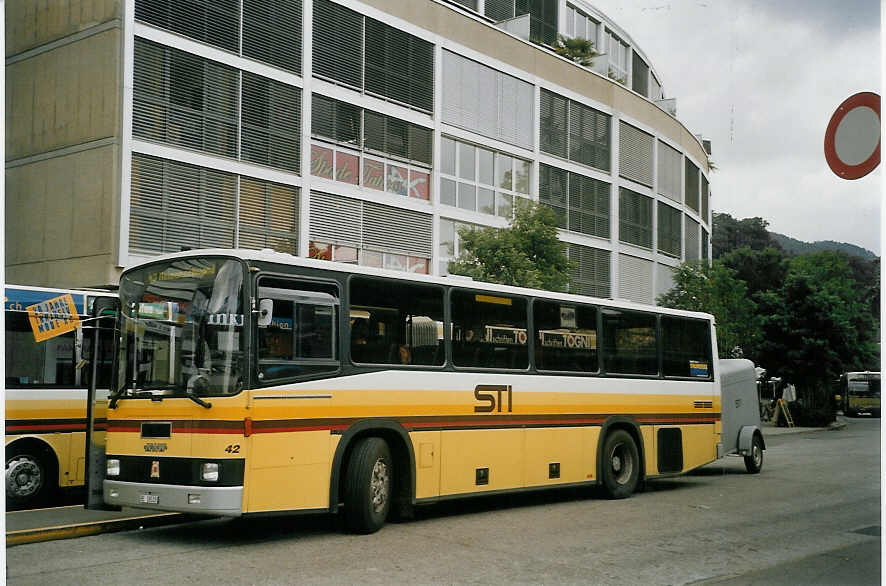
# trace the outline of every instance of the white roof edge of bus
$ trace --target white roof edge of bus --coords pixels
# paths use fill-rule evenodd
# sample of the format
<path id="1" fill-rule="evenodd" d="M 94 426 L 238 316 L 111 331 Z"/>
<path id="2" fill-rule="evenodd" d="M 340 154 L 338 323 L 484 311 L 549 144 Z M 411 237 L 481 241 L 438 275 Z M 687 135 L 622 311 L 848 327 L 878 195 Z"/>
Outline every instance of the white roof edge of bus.
<path id="1" fill-rule="evenodd" d="M 466 279 L 423 275 L 309 258 L 279 252 L 251 249 L 225 249 L 196 249 L 155 256 L 128 267 L 124 272 L 147 265 L 166 260 L 196 256 L 223 256 L 248 260 L 254 260 L 362 275 L 385 277 L 414 282 L 475 288 L 498 292 L 549 298 L 578 303 L 591 303 L 602 306 L 649 311 L 672 315 L 677 315 L 709 319 L 714 322 L 713 316 L 707 313 L 673 309 L 622 300 L 617 300 L 519 287 Z"/>

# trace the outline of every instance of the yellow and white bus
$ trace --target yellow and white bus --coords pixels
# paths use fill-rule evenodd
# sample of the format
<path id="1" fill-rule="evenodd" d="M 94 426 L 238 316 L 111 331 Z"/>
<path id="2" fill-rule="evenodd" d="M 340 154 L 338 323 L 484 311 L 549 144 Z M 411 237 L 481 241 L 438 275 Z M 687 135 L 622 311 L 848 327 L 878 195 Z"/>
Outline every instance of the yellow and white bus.
<path id="1" fill-rule="evenodd" d="M 848 372 L 843 374 L 840 379 L 840 393 L 842 397 L 842 408 L 846 416 L 854 417 L 864 413 L 870 414 L 875 417 L 880 417 L 880 392 L 881 376 L 880 372 Z"/>
<path id="2" fill-rule="evenodd" d="M 5 335 L 5 404 L 6 504 L 13 509 L 44 504 L 61 488 L 84 486 L 87 387 L 91 369 L 84 368 L 90 344 L 82 326 L 96 298 L 115 294 L 107 292 L 6 285 L 4 289 Z M 97 415 L 97 429 L 104 429 L 105 421 L 103 413 Z M 108 382 L 99 378 L 99 385 L 107 396 Z M 110 353 L 104 361 L 110 365 Z M 106 367 L 102 372 L 110 375 Z"/>
<path id="3" fill-rule="evenodd" d="M 349 529 L 366 533 L 380 529 L 389 514 L 408 514 L 413 505 L 481 494 L 575 485 L 601 485 L 612 499 L 628 497 L 643 479 L 683 473 L 733 451 L 745 456 L 749 471 L 759 471 L 764 444 L 758 427 L 750 426 L 722 438 L 720 375 L 713 320 L 710 315 L 442 277 L 404 274 L 265 251 L 207 250 L 172 254 L 123 272 L 120 285 L 121 311 L 115 382 L 108 409 L 107 472 L 103 487 L 106 504 L 233 516 L 284 511 L 343 512 Z M 747 404 L 759 423 L 752 363 L 743 360 L 739 370 L 749 370 Z"/>

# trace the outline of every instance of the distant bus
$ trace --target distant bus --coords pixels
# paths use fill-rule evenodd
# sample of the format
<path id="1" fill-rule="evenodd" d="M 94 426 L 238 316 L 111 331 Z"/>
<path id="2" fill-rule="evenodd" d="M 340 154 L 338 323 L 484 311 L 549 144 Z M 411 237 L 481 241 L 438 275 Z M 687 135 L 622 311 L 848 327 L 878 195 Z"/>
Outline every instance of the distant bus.
<path id="1" fill-rule="evenodd" d="M 379 529 L 390 514 L 406 514 L 413 505 L 471 496 L 554 487 L 600 485 L 611 498 L 628 498 L 643 479 L 684 473 L 732 452 L 744 456 L 749 472 L 759 472 L 763 455 L 753 363 L 718 361 L 713 317 L 707 314 L 457 279 L 398 273 L 264 251 L 214 250 L 176 253 L 130 268 L 122 274 L 114 390 L 109 399 L 104 498 L 107 504 L 173 511 L 234 516 L 280 512 L 342 512 L 348 528 L 365 534 Z M 727 413 L 743 414 L 749 425 L 722 417 Z M 747 396 L 731 397 L 727 389 L 748 388 Z"/>
<path id="2" fill-rule="evenodd" d="M 840 379 L 840 392 L 843 410 L 845 415 L 852 417 L 862 414 L 870 414 L 875 417 L 880 417 L 880 392 L 881 376 L 880 372 L 852 372 L 844 373 Z"/>
<path id="3" fill-rule="evenodd" d="M 47 503 L 60 489 L 83 486 L 85 479 L 86 396 L 91 370 L 86 359 L 90 350 L 91 322 L 84 323 L 96 297 L 116 295 L 107 292 L 6 285 L 4 289 L 5 335 L 5 405 L 6 503 L 8 508 L 28 508 Z M 98 382 L 106 398 L 110 361 L 108 353 Z M 59 312 L 71 312 L 66 326 L 57 319 Z M 105 415 L 97 413 L 99 427 L 105 428 Z M 37 334 L 32 326 L 32 319 L 37 321 Z M 107 348 L 111 343 L 110 336 L 103 346 Z"/>

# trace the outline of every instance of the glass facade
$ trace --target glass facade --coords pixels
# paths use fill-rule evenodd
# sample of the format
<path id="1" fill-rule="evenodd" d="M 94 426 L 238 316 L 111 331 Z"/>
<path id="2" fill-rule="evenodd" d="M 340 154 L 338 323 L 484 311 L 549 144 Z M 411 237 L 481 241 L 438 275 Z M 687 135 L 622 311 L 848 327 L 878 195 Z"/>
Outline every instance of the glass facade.
<path id="1" fill-rule="evenodd" d="M 179 250 L 183 246 L 267 248 L 326 260 L 421 273 L 446 274 L 448 263 L 459 256 L 459 227 L 506 226 L 520 197 L 537 201 L 555 211 L 573 266 L 570 291 L 603 297 L 616 296 L 652 303 L 645 266 L 657 262 L 669 266 L 685 258 L 707 258 L 711 190 L 706 175 L 672 127 L 656 128 L 643 119 L 554 83 L 410 24 L 408 14 L 361 13 L 358 7 L 329 0 L 313 0 L 310 14 L 304 14 L 301 0 L 135 1 L 131 176 L 126 243 L 129 254 L 138 257 Z M 580 0 L 570 0 L 560 20 L 558 0 L 452 0 L 452 18 L 504 20 L 527 14 L 532 40 L 550 44 L 559 34 L 590 39 L 599 52 L 603 73 L 643 96 L 662 93 L 659 80 L 624 35 Z M 188 38 L 180 45 L 147 32 L 155 28 Z M 311 51 L 311 77 L 302 76 L 302 51 Z M 310 112 L 310 128 L 304 128 L 302 112 Z M 635 277 L 621 279 L 620 272 L 630 270 Z M 309 17 L 311 38 L 302 33 Z M 194 52 L 193 41 L 208 47 Z"/>

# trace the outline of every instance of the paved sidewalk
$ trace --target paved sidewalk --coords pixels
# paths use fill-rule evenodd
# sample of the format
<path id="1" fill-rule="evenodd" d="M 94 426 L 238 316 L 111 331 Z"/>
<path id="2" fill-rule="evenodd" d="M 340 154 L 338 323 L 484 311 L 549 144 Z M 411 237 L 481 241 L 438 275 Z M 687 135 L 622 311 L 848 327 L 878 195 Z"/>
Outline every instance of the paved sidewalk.
<path id="1" fill-rule="evenodd" d="M 95 534 L 135 529 L 183 522 L 194 517 L 177 513 L 155 513 L 144 510 L 124 508 L 120 511 L 105 511 L 87 510 L 82 504 L 73 506 L 6 512 L 6 547 L 20 544 L 78 537 Z"/>

